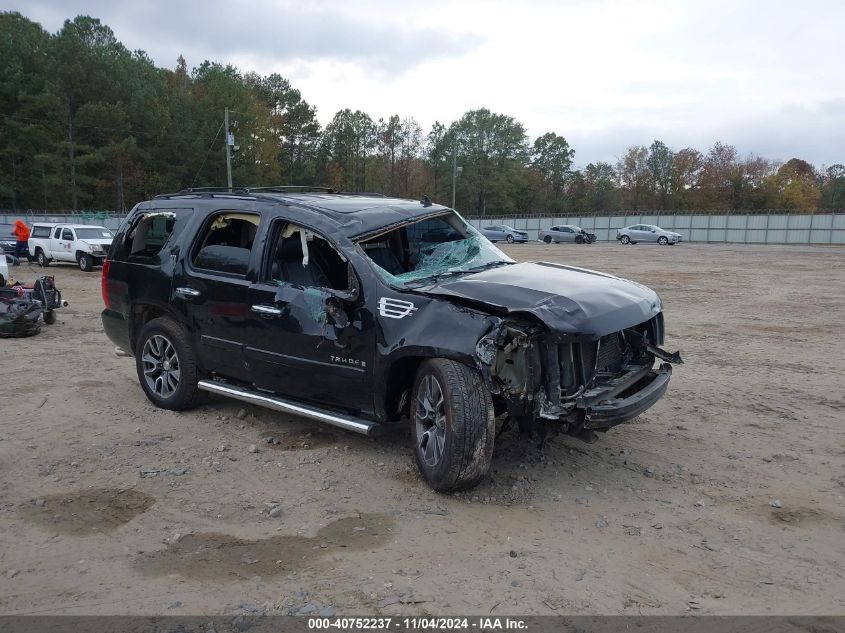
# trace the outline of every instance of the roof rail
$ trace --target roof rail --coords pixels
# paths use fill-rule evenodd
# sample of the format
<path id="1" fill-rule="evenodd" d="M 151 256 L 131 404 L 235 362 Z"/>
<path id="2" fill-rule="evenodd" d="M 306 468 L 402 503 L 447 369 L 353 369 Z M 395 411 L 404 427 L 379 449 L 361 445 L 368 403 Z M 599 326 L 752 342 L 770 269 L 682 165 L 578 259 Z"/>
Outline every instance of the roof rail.
<path id="1" fill-rule="evenodd" d="M 199 187 L 197 188 L 190 188 L 184 189 L 178 192 L 179 194 L 202 193 L 236 193 L 241 194 L 249 192 L 249 189 L 244 187 Z"/>
<path id="2" fill-rule="evenodd" d="M 327 193 L 338 193 L 334 189 L 327 187 L 303 185 L 277 185 L 272 186 L 250 187 L 247 191 L 258 192 L 277 192 L 300 191 L 321 191 Z"/>
<path id="3" fill-rule="evenodd" d="M 377 192 L 363 192 L 341 191 L 336 192 L 336 194 L 341 195 L 355 196 L 378 197 L 386 197 L 385 194 Z"/>

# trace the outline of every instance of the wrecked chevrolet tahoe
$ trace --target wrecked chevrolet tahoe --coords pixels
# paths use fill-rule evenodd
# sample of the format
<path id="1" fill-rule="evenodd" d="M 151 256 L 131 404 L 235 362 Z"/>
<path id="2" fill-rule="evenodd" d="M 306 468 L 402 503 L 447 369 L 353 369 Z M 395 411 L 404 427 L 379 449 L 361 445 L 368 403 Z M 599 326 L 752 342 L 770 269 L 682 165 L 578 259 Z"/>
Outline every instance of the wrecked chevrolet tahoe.
<path id="1" fill-rule="evenodd" d="M 659 295 L 643 285 L 591 270 L 544 262 L 514 262 L 450 208 L 431 203 L 305 188 L 265 187 L 260 188 L 187 190 L 138 204 L 125 219 L 113 242 L 102 273 L 103 327 L 121 355 L 134 355 L 140 386 L 155 406 L 175 410 L 191 408 L 210 392 L 369 435 L 406 419 L 420 472 L 436 491 L 473 487 L 489 470 L 497 431 L 512 424 L 533 435 L 554 429 L 591 441 L 595 435 L 642 413 L 663 395 L 679 355 L 663 351 L 664 321 Z"/>

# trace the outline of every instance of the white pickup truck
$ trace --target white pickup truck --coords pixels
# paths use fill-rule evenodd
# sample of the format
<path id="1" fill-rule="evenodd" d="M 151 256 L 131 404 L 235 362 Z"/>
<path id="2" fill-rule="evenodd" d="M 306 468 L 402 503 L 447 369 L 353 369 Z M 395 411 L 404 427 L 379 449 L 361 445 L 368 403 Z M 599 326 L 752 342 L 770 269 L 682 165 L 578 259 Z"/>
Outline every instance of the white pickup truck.
<path id="1" fill-rule="evenodd" d="M 100 266 L 106 257 L 113 238 L 112 230 L 99 226 L 72 224 L 55 224 L 35 223 L 32 227 L 28 244 L 30 253 L 42 267 L 48 266 L 52 261 L 61 262 L 75 262 L 82 271 L 89 272 L 96 266 Z"/>

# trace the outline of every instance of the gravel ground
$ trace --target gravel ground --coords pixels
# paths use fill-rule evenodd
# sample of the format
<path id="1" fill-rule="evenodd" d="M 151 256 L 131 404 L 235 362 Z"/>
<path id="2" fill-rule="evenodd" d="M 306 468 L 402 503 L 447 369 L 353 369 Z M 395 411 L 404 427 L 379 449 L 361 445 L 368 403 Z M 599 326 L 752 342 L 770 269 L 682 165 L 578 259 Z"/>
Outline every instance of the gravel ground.
<path id="1" fill-rule="evenodd" d="M 845 410 L 842 326 L 845 315 L 845 249 L 681 244 L 675 247 L 600 245 L 519 245 L 506 249 L 514 258 L 560 261 L 611 272 L 651 285 L 666 304 L 667 349 L 680 349 L 687 364 L 677 368 L 666 396 L 647 413 L 589 445 L 558 435 L 541 452 L 533 442 L 507 434 L 498 441 L 491 477 L 475 490 L 450 497 L 434 493 L 418 478 L 405 427 L 379 439 L 367 439 L 231 401 L 216 400 L 196 411 L 181 414 L 154 409 L 138 387 L 133 360 L 116 358 L 101 328 L 99 273 L 85 274 L 69 266 L 50 266 L 71 306 L 36 338 L 2 342 L 2 424 L 0 430 L 0 613 L 85 614 L 359 613 L 406 614 L 842 614 L 845 610 Z M 19 269 L 24 280 L 38 275 L 36 267 Z"/>

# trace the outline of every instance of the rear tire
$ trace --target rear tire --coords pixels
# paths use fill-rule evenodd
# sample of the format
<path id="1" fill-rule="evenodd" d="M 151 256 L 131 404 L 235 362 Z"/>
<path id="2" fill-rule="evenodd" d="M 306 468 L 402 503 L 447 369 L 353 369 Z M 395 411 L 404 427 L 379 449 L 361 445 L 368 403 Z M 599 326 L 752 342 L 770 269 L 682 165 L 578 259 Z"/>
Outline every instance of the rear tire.
<path id="1" fill-rule="evenodd" d="M 89 255 L 85 253 L 80 253 L 77 257 L 77 262 L 81 271 L 85 272 L 89 272 L 93 270 L 93 258 Z"/>
<path id="2" fill-rule="evenodd" d="M 623 245 L 627 245 L 631 243 L 629 236 L 625 235 L 621 235 L 620 241 Z"/>
<path id="3" fill-rule="evenodd" d="M 434 490 L 442 492 L 461 490 L 475 486 L 487 475 L 492 459 L 495 431 L 495 423 L 492 399 L 479 374 L 463 364 L 448 359 L 432 359 L 422 362 L 413 385 L 410 419 L 414 451 L 419 471 Z"/>
<path id="4" fill-rule="evenodd" d="M 147 322 L 140 332 L 135 349 L 136 369 L 141 386 L 150 401 L 160 408 L 178 411 L 194 408 L 205 399 L 206 393 L 197 388 L 199 376 L 194 353 L 188 335 L 178 323 L 169 317 L 160 317 Z"/>
<path id="5" fill-rule="evenodd" d="M 552 237 L 548 235 L 546 235 L 543 240 L 546 244 L 551 244 L 552 242 Z"/>
<path id="6" fill-rule="evenodd" d="M 43 250 L 39 249 L 37 252 L 36 257 L 37 262 L 42 268 L 46 268 L 50 263 L 51 260 L 46 255 Z"/>

